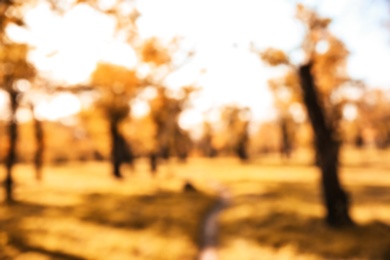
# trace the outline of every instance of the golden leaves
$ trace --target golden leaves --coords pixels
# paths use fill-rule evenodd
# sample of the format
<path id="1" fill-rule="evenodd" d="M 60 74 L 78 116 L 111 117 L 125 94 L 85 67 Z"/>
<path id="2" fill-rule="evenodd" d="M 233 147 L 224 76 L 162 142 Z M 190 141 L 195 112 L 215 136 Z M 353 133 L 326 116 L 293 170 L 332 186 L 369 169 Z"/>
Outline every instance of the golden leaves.
<path id="1" fill-rule="evenodd" d="M 130 94 L 140 87 L 142 83 L 138 77 L 136 71 L 128 69 L 122 66 L 106 63 L 99 63 L 91 76 L 91 83 L 99 87 L 108 89 L 112 92 L 116 94 Z"/>
<path id="2" fill-rule="evenodd" d="M 7 62 L 14 62 L 14 63 L 18 62 L 25 61 L 27 56 L 28 50 L 28 46 L 24 44 L 5 44 L 1 46 L 0 51 L 0 61 Z"/>
<path id="3" fill-rule="evenodd" d="M 275 105 L 281 114 L 287 114 L 291 106 L 297 102 L 300 102 L 301 92 L 300 82 L 298 76 L 294 70 L 289 70 L 286 74 L 281 77 L 269 80 L 268 84 L 274 96 Z"/>
<path id="4" fill-rule="evenodd" d="M 107 63 L 99 63 L 91 76 L 91 83 L 101 89 L 101 97 L 98 103 L 99 107 L 102 108 L 106 115 L 113 120 L 122 120 L 127 117 L 130 111 L 130 107 L 129 103 L 136 91 L 142 86 L 142 82 L 137 75 L 136 71 L 128 69 L 124 67 Z"/>
<path id="5" fill-rule="evenodd" d="M 297 7 L 296 15 L 297 19 L 301 20 L 308 28 L 313 29 L 326 29 L 331 22 L 331 20 L 332 19 L 319 17 L 317 13 L 301 4 L 298 4 Z"/>
<path id="6" fill-rule="evenodd" d="M 141 56 L 143 61 L 149 63 L 151 63 L 157 66 L 158 66 L 169 63 L 171 60 L 171 58 L 167 49 L 163 48 L 156 38 L 151 38 L 147 40 L 146 40 L 141 49 Z"/>
<path id="7" fill-rule="evenodd" d="M 316 77 L 316 82 L 320 91 L 327 96 L 347 80 L 348 80 L 348 76 L 346 70 L 346 61 L 348 54 L 348 52 L 345 46 L 341 41 L 334 37 L 329 34 L 327 38 L 328 47 L 327 51 L 323 53 L 319 53 L 315 55 L 315 60 L 313 68 L 313 72 Z"/>
<path id="8" fill-rule="evenodd" d="M 275 66 L 285 64 L 289 64 L 289 59 L 285 53 L 281 50 L 272 48 L 268 48 L 268 49 L 261 53 L 260 52 L 260 56 L 262 60 L 270 65 Z"/>
<path id="9" fill-rule="evenodd" d="M 24 44 L 5 44 L 0 46 L 0 80 L 2 84 L 6 78 L 3 77 L 7 77 L 13 80 L 22 79 L 28 79 L 32 78 L 35 74 L 35 69 L 27 60 L 28 46 Z"/>

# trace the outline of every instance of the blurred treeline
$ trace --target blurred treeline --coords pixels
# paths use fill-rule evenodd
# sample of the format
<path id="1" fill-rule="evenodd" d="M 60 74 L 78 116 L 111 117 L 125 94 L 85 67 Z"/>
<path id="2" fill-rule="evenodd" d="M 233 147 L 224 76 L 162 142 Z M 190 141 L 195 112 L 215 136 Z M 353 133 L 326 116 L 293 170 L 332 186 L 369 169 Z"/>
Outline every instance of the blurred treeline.
<path id="1" fill-rule="evenodd" d="M 297 6 L 296 18 L 301 21 L 307 33 L 302 40 L 301 50 L 307 58 L 295 65 L 284 51 L 271 48 L 264 50 L 251 49 L 261 61 L 273 66 L 283 66 L 285 75 L 269 80 L 268 88 L 273 92 L 276 115 L 275 120 L 259 124 L 252 120 L 250 108 L 233 104 L 215 108 L 214 116 L 204 115 L 204 124 L 197 129 L 184 130 L 179 122 L 184 112 L 191 107 L 195 96 L 202 91 L 200 85 L 190 82 L 174 92 L 168 87 L 167 78 L 189 62 L 196 53 L 190 48 L 186 48 L 182 38 L 174 38 L 169 41 L 156 38 L 142 38 L 138 32 L 137 20 L 140 15 L 134 2 L 118 0 L 107 6 L 98 1 L 77 1 L 68 5 L 55 4 L 52 0 L 47 2 L 55 13 L 64 14 L 79 4 L 87 5 L 101 13 L 115 19 L 116 23 L 115 37 L 120 37 L 134 50 L 136 57 L 135 67 L 129 68 L 104 62 L 98 63 L 88 83 L 81 85 L 63 86 L 42 76 L 28 59 L 29 43 L 15 43 L 7 34 L 8 26 L 24 27 L 24 15 L 27 9 L 36 7 L 37 1 L 12 1 L 1 3 L 1 16 L 0 38 L 2 46 L 0 54 L 2 96 L 5 104 L 0 119 L 0 160 L 9 164 L 8 169 L 12 168 L 13 162 L 35 162 L 38 168 L 44 163 L 59 163 L 77 160 L 111 160 L 115 177 L 120 176 L 119 169 L 122 162 L 130 162 L 139 157 L 149 157 L 153 169 L 158 160 L 176 157 L 183 161 L 189 156 L 237 156 L 244 161 L 265 153 L 280 153 L 288 158 L 298 147 L 311 148 L 315 141 L 307 112 L 312 109 L 304 103 L 299 72 L 300 64 L 309 63 L 319 102 L 330 134 L 336 143 L 365 147 L 387 148 L 390 142 L 389 92 L 367 88 L 363 82 L 349 77 L 346 66 L 349 53 L 343 42 L 332 34 L 328 28 L 332 20 L 322 17 L 301 5 Z M 56 120 L 49 120 L 43 115 L 49 111 L 42 110 L 42 103 L 64 94 L 78 98 L 81 105 L 79 113 Z M 132 112 L 138 100 L 147 105 L 147 113 L 140 117 L 134 117 Z"/>
<path id="2" fill-rule="evenodd" d="M 172 123 L 173 131 L 167 132 L 164 138 L 168 140 L 169 157 L 203 156 L 207 157 L 224 156 L 240 156 L 240 149 L 245 151 L 244 158 L 255 158 L 268 153 L 279 153 L 284 154 L 285 146 L 289 147 L 291 154 L 298 148 L 305 148 L 312 149 L 313 143 L 312 131 L 303 110 L 298 103 L 292 103 L 290 107 L 291 117 L 286 120 L 278 119 L 259 124 L 251 123 L 248 108 L 243 108 L 236 106 L 227 106 L 219 110 L 220 121 L 204 121 L 201 136 L 191 136 L 190 132 L 181 128 L 177 121 Z M 63 118 L 58 121 L 42 121 L 45 142 L 44 163 L 64 163 L 68 161 L 110 160 L 110 142 L 108 124 L 103 116 L 98 111 L 91 109 L 86 109 L 78 114 Z M 390 144 L 390 92 L 379 90 L 370 90 L 360 89 L 359 97 L 346 107 L 341 125 L 341 139 L 343 144 L 360 148 L 368 147 L 379 149 L 387 149 Z M 125 139 L 132 150 L 136 158 L 149 156 L 154 148 L 157 128 L 151 111 L 146 116 L 134 118 L 126 118 L 121 127 Z M 19 138 L 17 148 L 18 153 L 17 162 L 33 163 L 36 147 L 34 121 L 19 123 Z M 7 134 L 7 120 L 0 120 L 0 158 L 4 163 L 9 145 L 9 140 Z M 170 116 L 169 107 L 162 106 L 157 110 Z M 157 96 L 151 103 L 158 103 Z"/>
<path id="3" fill-rule="evenodd" d="M 184 48 L 180 38 L 164 41 L 153 37 L 145 39 L 140 39 L 136 22 L 139 14 L 133 2 L 117 0 L 109 7 L 100 7 L 99 1 L 77 2 L 73 4 L 87 4 L 102 13 L 114 17 L 117 23 L 117 34 L 126 35 L 126 42 L 136 52 L 137 60 L 135 67 L 131 69 L 108 63 L 98 63 L 89 83 L 81 86 L 62 86 L 43 78 L 27 58 L 30 45 L 12 42 L 5 30 L 10 25 L 23 27 L 23 11 L 34 7 L 35 1 L 1 3 L 3 10 L 0 30 L 2 46 L 0 58 L 2 86 L 1 91 L 6 104 L 0 117 L 0 161 L 5 162 L 13 152 L 11 148 L 16 142 L 17 162 L 36 162 L 41 156 L 44 163 L 61 163 L 69 161 L 106 160 L 120 158 L 119 163 L 141 157 L 149 157 L 153 160 L 176 157 L 183 161 L 189 156 L 237 156 L 244 161 L 267 153 L 280 153 L 288 158 L 297 148 L 313 148 L 313 131 L 308 119 L 298 76 L 286 53 L 275 49 L 255 50 L 261 60 L 273 66 L 285 66 L 286 73 L 281 77 L 269 80 L 269 89 L 273 92 L 276 115 L 273 121 L 260 123 L 252 121 L 250 108 L 233 104 L 214 109 L 214 116 L 204 115 L 205 120 L 199 129 L 184 130 L 180 124 L 180 118 L 187 109 L 191 108 L 194 98 L 202 89 L 195 83 L 190 83 L 175 92 L 169 89 L 166 79 L 189 61 L 196 54 L 193 50 Z M 297 7 L 297 17 L 307 29 L 307 34 L 303 40 L 302 49 L 315 64 L 313 74 L 316 78 L 318 93 L 328 124 L 335 128 L 334 137 L 339 143 L 359 147 L 387 148 L 390 143 L 390 95 L 388 91 L 369 88 L 363 82 L 349 77 L 346 71 L 348 52 L 345 45 L 328 30 L 329 19 L 320 17 L 302 6 Z M 65 93 L 78 98 L 81 104 L 81 112 L 56 120 L 48 120 L 41 116 L 46 112 L 38 109 L 41 103 Z M 135 104 L 140 100 L 147 104 L 148 112 L 140 118 L 132 116 Z M 54 12 L 65 13 L 75 6 L 57 5 L 49 1 Z M 130 8 L 124 13 L 124 4 L 130 4 Z"/>

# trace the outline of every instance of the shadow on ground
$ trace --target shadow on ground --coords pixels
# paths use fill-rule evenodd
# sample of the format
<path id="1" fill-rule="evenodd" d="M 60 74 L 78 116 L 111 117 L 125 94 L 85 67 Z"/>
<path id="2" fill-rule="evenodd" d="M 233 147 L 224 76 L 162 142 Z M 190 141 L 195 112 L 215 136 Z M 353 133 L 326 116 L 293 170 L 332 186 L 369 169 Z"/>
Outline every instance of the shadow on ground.
<path id="1" fill-rule="evenodd" d="M 292 247 L 299 253 L 313 255 L 322 259 L 390 259 L 390 226 L 377 220 L 372 220 L 364 224 L 359 224 L 354 227 L 342 229 L 330 228 L 324 224 L 322 218 L 323 212 L 320 194 L 315 187 L 310 187 L 306 184 L 296 183 L 279 183 L 281 184 L 270 185 L 266 191 L 258 194 L 249 194 L 238 196 L 234 199 L 232 206 L 221 215 L 221 226 L 220 241 L 222 247 L 227 248 L 235 239 L 239 238 L 262 247 L 268 247 L 276 250 L 286 247 Z M 384 187 L 368 186 L 360 186 L 358 187 L 349 187 L 353 196 L 354 202 L 363 207 L 382 205 L 388 206 L 390 202 L 390 191 Z"/>
<path id="2" fill-rule="evenodd" d="M 195 259 L 199 237 L 200 224 L 205 213 L 216 202 L 215 198 L 199 192 L 161 192 L 152 195 L 132 196 L 123 196 L 115 194 L 102 194 L 98 193 L 88 194 L 83 197 L 80 203 L 74 206 L 57 206 L 18 202 L 8 206 L 0 205 L 0 259 L 108 259 L 117 253 L 117 259 L 124 257 L 143 259 L 170 259 L 179 257 L 181 259 Z M 177 238 L 189 242 L 178 246 L 187 246 L 190 248 L 175 249 L 174 255 L 169 255 L 169 241 Z M 140 242 L 130 242 L 132 233 L 138 239 L 144 233 L 148 235 L 141 241 L 144 245 L 140 245 Z M 88 254 L 93 248 L 97 249 L 102 248 L 100 255 Z M 160 241 L 166 241 L 164 245 L 159 245 L 157 251 L 153 251 L 154 243 L 163 243 Z M 145 249 L 136 248 L 141 246 Z"/>
<path id="3" fill-rule="evenodd" d="M 156 232 L 158 232 L 167 237 L 178 235 L 184 235 L 191 239 L 194 244 L 198 243 L 198 234 L 200 219 L 213 204 L 215 199 L 197 192 L 171 193 L 166 192 L 155 195 L 149 195 L 126 197 L 128 198 L 115 195 L 97 194 L 91 194 L 85 197 L 85 204 L 88 207 L 81 207 L 71 213 L 85 221 L 92 222 L 102 225 L 108 225 L 116 228 L 136 230 L 151 228 Z"/>

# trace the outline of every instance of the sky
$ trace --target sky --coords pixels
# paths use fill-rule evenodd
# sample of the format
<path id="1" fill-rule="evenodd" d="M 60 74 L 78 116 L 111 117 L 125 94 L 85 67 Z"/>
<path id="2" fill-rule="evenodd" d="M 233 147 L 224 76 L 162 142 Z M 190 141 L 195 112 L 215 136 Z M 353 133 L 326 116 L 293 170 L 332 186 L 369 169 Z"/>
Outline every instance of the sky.
<path id="1" fill-rule="evenodd" d="M 276 116 L 273 106 L 272 96 L 267 85 L 267 80 L 279 74 L 276 70 L 266 67 L 249 47 L 252 42 L 257 48 L 277 47 L 299 56 L 298 50 L 303 34 L 303 26 L 294 19 L 295 5 L 298 1 L 278 0 L 269 1 L 255 0 L 137 0 L 137 6 L 141 14 L 138 24 L 141 36 L 146 37 L 155 36 L 166 39 L 178 36 L 183 36 L 187 45 L 195 49 L 196 54 L 191 62 L 167 81 L 172 90 L 189 83 L 195 82 L 204 89 L 193 102 L 193 108 L 186 112 L 181 120 L 182 125 L 188 128 L 201 122 L 205 114 L 223 104 L 236 104 L 250 107 L 255 121 L 269 120 Z M 57 80 L 72 84 L 86 81 L 98 60 L 104 60 L 130 67 L 134 64 L 134 54 L 131 49 L 123 43 L 113 40 L 114 21 L 84 5 L 78 6 L 62 18 L 52 15 L 48 6 L 41 5 L 26 16 L 30 31 L 21 33 L 15 28 L 9 32 L 15 39 L 32 43 L 36 47 L 29 57 L 43 73 Z M 306 0 L 304 3 L 315 8 L 319 13 L 334 19 L 330 30 L 345 42 L 350 52 L 348 71 L 352 77 L 365 80 L 370 87 L 390 88 L 390 81 L 387 71 L 390 66 L 390 30 L 383 25 L 389 15 L 390 9 L 379 0 L 363 0 L 315 1 Z M 143 105 L 139 104 L 137 111 L 141 114 Z"/>

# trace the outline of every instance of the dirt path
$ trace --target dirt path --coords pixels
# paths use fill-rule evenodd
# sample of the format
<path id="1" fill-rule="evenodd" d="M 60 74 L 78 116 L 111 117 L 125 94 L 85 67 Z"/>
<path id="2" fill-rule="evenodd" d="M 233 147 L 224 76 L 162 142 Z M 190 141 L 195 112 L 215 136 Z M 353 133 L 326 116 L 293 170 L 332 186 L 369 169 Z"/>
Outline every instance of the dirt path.
<path id="1" fill-rule="evenodd" d="M 212 209 L 205 215 L 202 227 L 201 228 L 200 249 L 199 260 L 217 260 L 218 258 L 217 248 L 218 226 L 218 217 L 220 212 L 229 205 L 231 199 L 231 195 L 229 191 L 225 187 L 219 186 L 218 191 L 219 199 Z"/>

